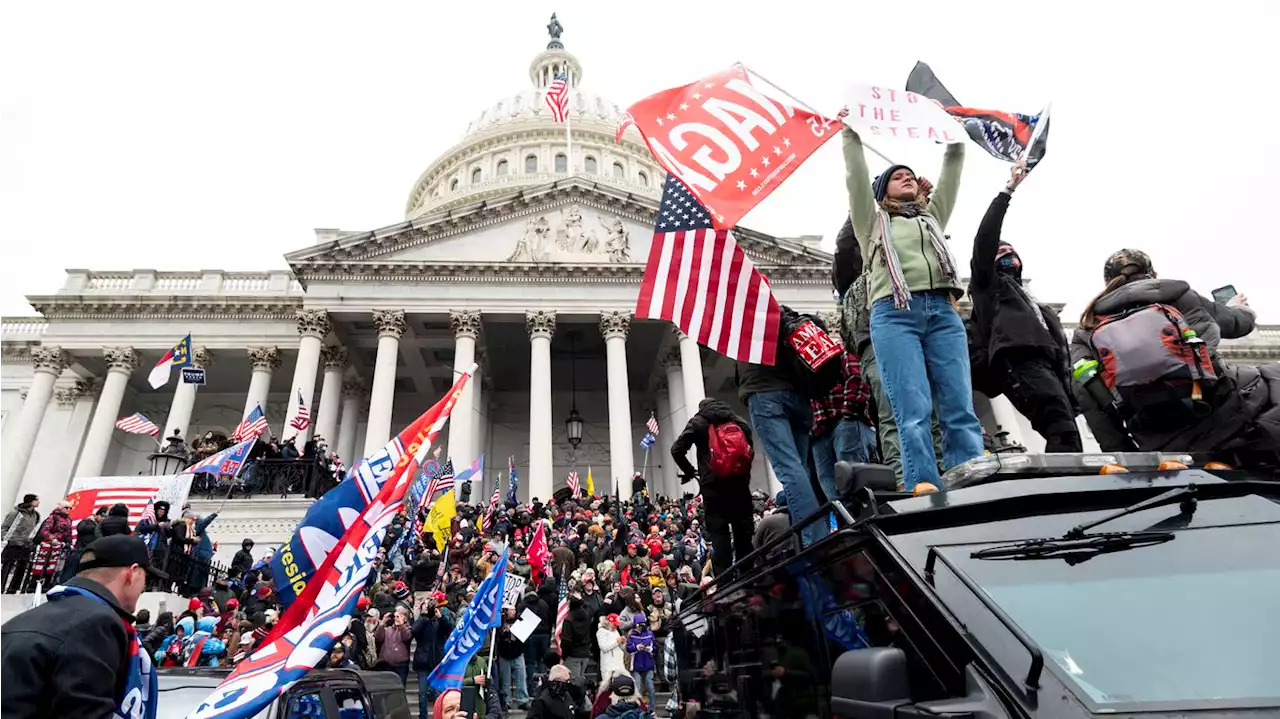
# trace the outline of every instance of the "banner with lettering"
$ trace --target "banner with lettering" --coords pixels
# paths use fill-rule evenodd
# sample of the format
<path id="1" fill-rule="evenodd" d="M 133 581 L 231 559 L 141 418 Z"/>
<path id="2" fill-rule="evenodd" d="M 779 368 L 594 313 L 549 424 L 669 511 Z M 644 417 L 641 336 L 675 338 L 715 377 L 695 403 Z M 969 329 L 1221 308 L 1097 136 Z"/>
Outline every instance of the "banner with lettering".
<path id="1" fill-rule="evenodd" d="M 733 229 L 739 220 L 773 191 L 825 142 L 838 134 L 838 122 L 810 110 L 739 63 L 729 69 L 703 78 L 690 84 L 656 93 L 630 106 L 616 136 L 619 140 L 628 126 L 636 126 L 657 162 L 685 185 L 703 206 L 712 213 L 715 230 Z"/>
<path id="2" fill-rule="evenodd" d="M 461 374 L 448 394 L 412 425 L 421 429 L 410 437 L 398 436 L 383 450 L 392 466 L 386 472 L 374 471 L 379 462 L 370 462 L 368 472 L 354 472 L 343 483 L 359 483 L 371 499 L 362 510 L 341 518 L 347 530 L 268 635 L 201 704 L 188 719 L 247 719 L 261 712 L 322 661 L 339 638 L 349 627 L 350 619 L 393 518 L 401 511 L 405 495 L 416 473 L 451 414 L 475 367 L 471 371 Z"/>
<path id="3" fill-rule="evenodd" d="M 428 680 L 432 687 L 439 691 L 461 688 L 467 664 L 484 643 L 488 630 L 501 625 L 501 612 L 505 589 L 509 551 L 505 547 L 490 575 L 482 582 L 471 603 L 463 611 L 445 645 L 442 659 L 429 675 Z"/>
<path id="4" fill-rule="evenodd" d="M 904 90 L 870 85 L 854 84 L 846 88 L 845 97 L 849 111 L 843 122 L 855 130 L 879 137 L 908 140 L 919 140 L 937 143 L 959 143 L 967 137 L 963 127 L 936 101 L 919 94 Z"/>
<path id="5" fill-rule="evenodd" d="M 65 500 L 71 504 L 69 516 L 73 523 L 91 517 L 97 509 L 120 503 L 128 506 L 130 527 L 135 527 L 148 503 L 163 501 L 168 502 L 173 509 L 171 516 L 177 516 L 178 510 L 186 504 L 193 479 L 191 474 L 155 476 L 78 477 L 73 480 Z"/>

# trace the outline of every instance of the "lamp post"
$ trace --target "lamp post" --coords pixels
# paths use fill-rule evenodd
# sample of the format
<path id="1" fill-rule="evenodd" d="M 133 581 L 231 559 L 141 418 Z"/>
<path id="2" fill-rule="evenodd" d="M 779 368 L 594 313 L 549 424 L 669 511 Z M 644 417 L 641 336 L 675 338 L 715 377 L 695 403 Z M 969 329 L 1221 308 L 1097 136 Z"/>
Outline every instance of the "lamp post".
<path id="1" fill-rule="evenodd" d="M 582 440 L 584 420 L 576 407 L 576 346 L 577 332 L 571 332 L 567 334 L 571 344 L 571 410 L 565 424 L 568 441 L 573 449 L 572 456 L 573 467 L 576 471 L 576 450 Z"/>

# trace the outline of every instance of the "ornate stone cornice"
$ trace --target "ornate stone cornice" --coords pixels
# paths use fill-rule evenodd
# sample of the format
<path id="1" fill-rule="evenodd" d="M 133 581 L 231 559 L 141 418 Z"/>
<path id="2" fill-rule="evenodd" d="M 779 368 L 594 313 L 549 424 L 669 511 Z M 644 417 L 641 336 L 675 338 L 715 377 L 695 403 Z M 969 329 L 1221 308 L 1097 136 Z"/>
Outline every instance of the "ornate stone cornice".
<path id="1" fill-rule="evenodd" d="M 327 312 L 323 310 L 303 309 L 298 309 L 296 313 L 296 320 L 298 335 L 305 337 L 316 337 L 322 339 L 329 334 L 331 327 Z"/>
<path id="2" fill-rule="evenodd" d="M 325 346 L 321 348 L 321 361 L 326 371 L 333 370 L 343 371 L 350 366 L 348 351 L 345 347 L 339 346 Z"/>
<path id="3" fill-rule="evenodd" d="M 104 358 L 110 371 L 115 370 L 121 371 L 127 374 L 139 366 L 140 362 L 136 352 L 131 346 L 111 346 L 103 348 Z"/>
<path id="4" fill-rule="evenodd" d="M 479 262 L 437 262 L 415 261 L 379 262 L 342 261 L 295 262 L 295 270 L 301 280 L 308 282 L 366 282 L 389 283 L 553 285 L 641 285 L 645 267 L 644 263 L 619 263 L 597 264 Z M 799 286 L 830 285 L 830 263 L 823 265 L 806 266 L 758 267 L 774 286 Z"/>
<path id="5" fill-rule="evenodd" d="M 669 329 L 675 341 L 678 343 L 686 337 L 685 333 L 675 324 L 670 324 Z M 677 345 L 677 352 L 678 350 L 678 344 Z"/>
<path id="6" fill-rule="evenodd" d="M 54 392 L 54 397 L 59 407 L 63 409 L 69 409 L 74 408 L 79 399 L 87 395 L 92 394 L 93 387 L 90 383 L 78 382 L 71 386 L 58 388 Z"/>
<path id="7" fill-rule="evenodd" d="M 405 314 L 404 310 L 373 309 L 372 316 L 374 323 L 378 330 L 378 337 L 390 336 L 399 339 L 407 330 L 407 324 L 405 320 Z"/>
<path id="8" fill-rule="evenodd" d="M 264 370 L 273 372 L 281 366 L 281 355 L 278 347 L 272 346 L 247 347 L 247 353 L 251 363 L 253 370 Z"/>
<path id="9" fill-rule="evenodd" d="M 474 339 L 478 337 L 481 329 L 481 312 L 474 310 L 449 310 L 450 325 L 456 338 L 461 337 L 469 337 Z"/>
<path id="10" fill-rule="evenodd" d="M 672 347 L 662 355 L 661 362 L 664 370 L 681 369 L 682 366 L 681 355 L 678 347 Z"/>
<path id="11" fill-rule="evenodd" d="M 0 360 L 5 364 L 30 364 L 32 360 L 31 353 L 32 345 L 11 345 L 5 344 L 0 350 Z"/>
<path id="12" fill-rule="evenodd" d="M 628 335 L 632 318 L 632 313 L 623 311 L 602 312 L 599 324 L 601 332 L 605 339 L 620 337 L 625 340 Z"/>
<path id="13" fill-rule="evenodd" d="M 211 367 L 213 363 L 213 355 L 211 351 L 204 347 L 198 347 L 192 353 L 192 364 L 195 368 L 199 368 L 203 369 Z"/>
<path id="14" fill-rule="evenodd" d="M 30 350 L 34 372 L 47 372 L 58 376 L 69 366 L 69 356 L 58 346 L 41 345 Z"/>
<path id="15" fill-rule="evenodd" d="M 29 302 L 48 319 L 144 319 L 219 320 L 237 322 L 252 320 L 291 320 L 302 303 L 302 298 L 182 297 L 174 296 L 112 298 L 111 296 L 28 296 Z"/>
<path id="16" fill-rule="evenodd" d="M 359 380 L 349 380 L 343 382 L 342 391 L 343 398 L 354 398 L 359 399 L 364 396 L 365 390 L 363 383 Z"/>
<path id="17" fill-rule="evenodd" d="M 550 339 L 554 334 L 556 326 L 556 315 L 555 311 L 540 310 L 531 310 L 526 312 L 526 327 L 531 338 L 542 337 Z"/>

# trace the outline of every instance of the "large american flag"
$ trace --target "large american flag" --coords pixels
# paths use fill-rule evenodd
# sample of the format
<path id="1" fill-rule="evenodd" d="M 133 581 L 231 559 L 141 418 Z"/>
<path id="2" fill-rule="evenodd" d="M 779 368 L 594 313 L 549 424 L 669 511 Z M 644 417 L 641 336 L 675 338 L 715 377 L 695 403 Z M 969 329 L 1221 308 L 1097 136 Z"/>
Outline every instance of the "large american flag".
<path id="1" fill-rule="evenodd" d="M 120 419 L 115 423 L 115 427 L 132 434 L 145 434 L 153 437 L 159 434 L 160 428 L 141 413 L 134 414 Z"/>
<path id="2" fill-rule="evenodd" d="M 256 437 L 268 429 L 268 423 L 260 404 L 259 404 L 246 416 L 234 431 L 231 437 L 232 440 L 238 442 L 251 437 Z"/>
<path id="3" fill-rule="evenodd" d="M 567 481 L 568 487 L 571 491 L 572 497 L 576 498 L 580 495 L 581 485 L 579 475 L 576 469 L 571 471 L 568 475 Z"/>
<path id="4" fill-rule="evenodd" d="M 305 431 L 310 425 L 310 412 L 304 400 L 300 389 L 297 390 L 298 404 L 297 413 L 290 422 L 290 426 L 296 429 L 300 432 Z"/>
<path id="5" fill-rule="evenodd" d="M 545 101 L 551 110 L 554 121 L 558 123 L 564 123 L 568 116 L 568 92 L 567 79 L 565 73 L 559 73 L 549 87 L 545 96 Z"/>
<path id="6" fill-rule="evenodd" d="M 559 582 L 558 595 L 558 601 L 553 633 L 553 644 L 557 652 L 563 656 L 561 649 L 561 637 L 563 626 L 569 612 L 568 589 L 566 581 L 562 578 Z"/>
<path id="7" fill-rule="evenodd" d="M 655 227 L 655 232 L 636 308 L 636 316 L 670 321 L 698 343 L 735 360 L 770 365 L 775 362 L 781 312 L 767 281 L 756 269 L 728 229 L 717 231 L 713 228 L 711 214 L 695 199 L 678 179 L 668 175 Z"/>
<path id="8" fill-rule="evenodd" d="M 500 486 L 495 486 L 494 492 L 492 496 L 484 519 L 483 525 L 486 532 L 491 531 L 495 523 L 495 516 L 501 497 L 501 490 Z"/>

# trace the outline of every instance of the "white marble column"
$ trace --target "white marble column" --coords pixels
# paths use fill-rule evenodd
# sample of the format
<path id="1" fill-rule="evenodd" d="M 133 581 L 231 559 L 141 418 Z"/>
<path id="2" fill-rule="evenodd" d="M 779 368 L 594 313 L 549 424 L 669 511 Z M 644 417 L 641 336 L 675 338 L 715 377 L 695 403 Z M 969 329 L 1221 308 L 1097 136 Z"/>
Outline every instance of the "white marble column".
<path id="1" fill-rule="evenodd" d="M 322 385 L 315 425 L 315 436 L 323 437 L 332 452 L 337 446 L 343 375 L 349 365 L 348 353 L 345 347 L 338 346 L 327 346 L 322 348 L 321 359 L 324 369 Z"/>
<path id="2" fill-rule="evenodd" d="M 356 438 L 360 401 L 363 395 L 363 387 L 359 382 L 355 381 L 344 382 L 342 389 L 342 408 L 337 441 L 335 450 L 346 467 L 350 470 L 361 457 L 356 455 Z"/>
<path id="3" fill-rule="evenodd" d="M 661 431 L 656 449 L 659 453 L 657 461 L 661 463 L 662 493 L 669 497 L 677 496 L 679 489 L 678 470 L 670 454 L 670 448 L 675 439 L 683 430 L 683 426 L 677 427 L 670 420 L 671 406 L 665 376 L 656 383 L 657 414 Z"/>
<path id="4" fill-rule="evenodd" d="M 488 414 L 485 393 L 485 383 L 490 381 L 486 373 L 487 369 L 487 363 L 484 350 L 477 347 L 476 354 L 477 374 L 469 384 L 473 392 L 471 402 L 473 411 L 474 423 L 473 435 L 474 455 L 477 456 L 487 451 L 488 429 Z M 488 465 L 492 466 L 493 458 L 487 458 Z"/>
<path id="5" fill-rule="evenodd" d="M 298 354 L 293 377 L 287 396 L 285 421 L 280 437 L 282 441 L 291 437 L 295 437 L 295 445 L 300 452 L 314 426 L 317 411 L 313 401 L 317 371 L 324 338 L 329 334 L 331 327 L 327 312 L 323 310 L 297 310 L 297 330 L 300 336 Z M 299 409 L 299 392 L 311 415 L 312 422 L 305 431 L 300 432 L 291 425 Z"/>
<path id="6" fill-rule="evenodd" d="M 103 382 L 98 400 L 75 473 L 75 477 L 92 477 L 101 476 L 130 375 L 139 364 L 139 360 L 133 348 L 128 346 L 103 347 L 104 358 L 108 366 L 108 372 Z"/>
<path id="7" fill-rule="evenodd" d="M 473 377 L 459 396 L 448 425 L 448 458 L 454 461 L 456 470 L 467 466 L 476 458 L 476 423 L 475 418 L 476 378 Z M 455 336 L 455 347 L 453 369 L 454 381 L 462 373 L 470 370 L 476 359 L 476 342 L 481 326 L 481 315 L 479 311 L 469 310 L 451 310 L 449 314 L 450 324 Z"/>
<path id="8" fill-rule="evenodd" d="M 530 499 L 535 497 L 545 502 L 552 496 L 554 487 L 552 446 L 553 440 L 553 415 L 551 397 L 551 339 L 555 331 L 556 315 L 554 311 L 539 310 L 526 312 L 526 327 L 529 333 L 531 345 L 530 386 L 530 437 L 528 482 Z"/>
<path id="9" fill-rule="evenodd" d="M 247 353 L 251 363 L 252 373 L 242 418 L 246 417 L 256 407 L 260 406 L 265 414 L 267 410 L 267 404 L 273 372 L 281 366 L 281 358 L 279 349 L 273 346 L 249 347 Z"/>
<path id="10" fill-rule="evenodd" d="M 400 338 L 407 329 L 404 310 L 373 310 L 373 319 L 378 330 L 379 336 L 364 447 L 364 456 L 369 455 L 383 447 L 390 440 L 399 344 Z"/>
<path id="11" fill-rule="evenodd" d="M 696 409 L 696 405 L 692 408 L 688 407 L 685 398 L 685 386 L 683 375 L 681 354 L 678 349 L 672 348 L 662 359 L 666 380 L 668 402 L 670 406 L 670 422 L 675 434 L 682 432 L 687 423 L 689 418 Z M 693 466 L 697 467 L 696 449 L 691 448 L 686 455 Z M 676 483 L 678 488 L 682 486 L 677 475 Z M 673 468 L 674 472 L 678 473 L 678 468 Z"/>
<path id="12" fill-rule="evenodd" d="M 677 328 L 673 327 L 678 343 L 681 362 L 681 368 L 684 385 L 684 399 L 686 406 L 686 419 L 696 413 L 700 402 L 706 397 L 704 385 L 703 370 L 699 347 L 696 341 L 686 335 Z"/>
<path id="13" fill-rule="evenodd" d="M 188 433 L 196 399 L 198 385 L 182 382 L 181 371 L 175 375 L 178 383 L 175 389 L 162 438 L 172 436 L 175 432 L 189 444 L 190 440 Z M 210 351 L 203 347 L 192 350 L 192 367 L 206 369 L 212 365 L 212 357 Z"/>
<path id="14" fill-rule="evenodd" d="M 18 495 L 35 442 L 49 402 L 53 394 L 54 383 L 68 365 L 68 357 L 59 346 L 39 346 L 30 350 L 34 374 L 24 402 L 13 427 L 6 437 L 0 459 L 3 506 L 6 512 L 17 503 Z M 44 498 L 50 506 L 56 498 Z"/>
<path id="15" fill-rule="evenodd" d="M 636 469 L 633 446 L 632 430 L 626 351 L 626 341 L 631 321 L 631 312 L 612 311 L 601 313 L 600 328 L 606 347 L 609 431 L 612 483 L 620 488 L 621 498 L 626 500 L 631 498 L 631 479 Z M 657 486 L 650 477 L 645 478 L 655 490 Z"/>

